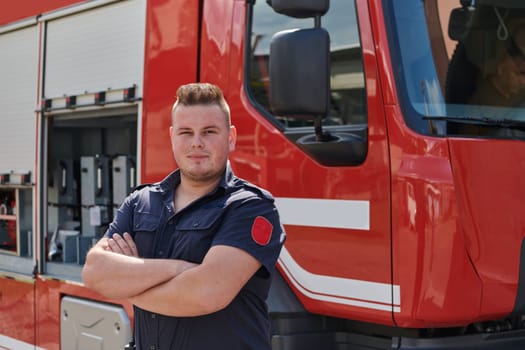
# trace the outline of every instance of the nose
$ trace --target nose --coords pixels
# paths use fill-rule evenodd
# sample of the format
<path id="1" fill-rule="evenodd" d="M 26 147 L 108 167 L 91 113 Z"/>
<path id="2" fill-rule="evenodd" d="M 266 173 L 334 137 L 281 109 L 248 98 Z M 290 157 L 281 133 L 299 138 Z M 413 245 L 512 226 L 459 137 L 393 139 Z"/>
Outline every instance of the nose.
<path id="1" fill-rule="evenodd" d="M 201 136 L 197 133 L 196 133 L 192 139 L 192 145 L 191 143 L 192 148 L 203 148 L 203 144 Z"/>

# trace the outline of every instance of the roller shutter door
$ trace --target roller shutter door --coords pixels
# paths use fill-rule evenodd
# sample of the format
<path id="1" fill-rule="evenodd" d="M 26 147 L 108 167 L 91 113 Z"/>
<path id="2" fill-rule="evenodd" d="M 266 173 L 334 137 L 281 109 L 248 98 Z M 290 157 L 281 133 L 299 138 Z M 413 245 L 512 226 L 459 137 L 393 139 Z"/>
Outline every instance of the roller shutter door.
<path id="1" fill-rule="evenodd" d="M 142 96 L 145 35 L 145 0 L 131 0 L 118 2 L 70 15 L 47 21 L 45 76 L 45 98 L 52 99 L 66 95 L 79 95 L 126 88 L 137 85 L 136 96 Z"/>
<path id="2" fill-rule="evenodd" d="M 30 171 L 34 175 L 36 140 L 36 113 L 38 77 L 38 34 L 37 25 L 0 34 L 0 173 L 26 173 Z"/>

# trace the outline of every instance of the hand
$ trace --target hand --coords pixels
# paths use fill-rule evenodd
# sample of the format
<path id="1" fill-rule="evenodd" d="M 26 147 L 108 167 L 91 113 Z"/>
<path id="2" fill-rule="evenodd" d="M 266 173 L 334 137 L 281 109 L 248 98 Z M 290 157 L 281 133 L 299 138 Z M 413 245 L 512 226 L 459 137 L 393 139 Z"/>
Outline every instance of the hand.
<path id="1" fill-rule="evenodd" d="M 112 238 L 108 239 L 108 244 L 105 249 L 113 252 L 129 256 L 139 257 L 138 251 L 136 245 L 133 240 L 133 239 L 129 233 L 125 232 L 122 236 L 116 233 L 112 235 Z"/>

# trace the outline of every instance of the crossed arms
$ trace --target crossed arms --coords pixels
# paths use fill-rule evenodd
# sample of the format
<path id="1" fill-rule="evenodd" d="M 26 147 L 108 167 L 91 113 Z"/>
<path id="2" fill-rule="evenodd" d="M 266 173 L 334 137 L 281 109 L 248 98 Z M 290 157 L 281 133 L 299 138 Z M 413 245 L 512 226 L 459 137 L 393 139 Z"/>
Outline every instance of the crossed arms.
<path id="1" fill-rule="evenodd" d="M 111 238 L 103 237 L 89 252 L 81 275 L 85 285 L 108 298 L 117 299 L 127 299 L 140 308 L 161 314 L 180 317 L 204 315 L 220 310 L 228 305 L 260 267 L 261 263 L 243 250 L 234 247 L 221 245 L 214 246 L 209 250 L 201 264 L 195 264 L 183 260 L 167 259 L 146 259 L 139 257 L 135 243 L 129 234 L 125 233 L 123 235 L 115 234 Z"/>

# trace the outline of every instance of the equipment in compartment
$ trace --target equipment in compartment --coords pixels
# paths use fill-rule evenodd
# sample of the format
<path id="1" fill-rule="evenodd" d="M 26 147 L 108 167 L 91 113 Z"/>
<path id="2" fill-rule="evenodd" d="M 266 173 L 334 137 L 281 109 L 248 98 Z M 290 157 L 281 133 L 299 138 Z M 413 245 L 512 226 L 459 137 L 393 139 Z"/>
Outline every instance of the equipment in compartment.
<path id="1" fill-rule="evenodd" d="M 57 181 L 56 185 L 58 188 L 57 194 L 58 218 L 59 222 L 63 222 L 73 220 L 79 215 L 74 211 L 78 211 L 79 204 L 78 185 L 78 161 L 75 162 L 73 159 L 63 159 L 58 161 L 57 173 L 56 177 Z"/>
<path id="2" fill-rule="evenodd" d="M 79 164 L 78 160 L 70 159 L 61 159 L 57 161 L 53 185 L 55 188 L 56 204 L 49 203 L 57 207 L 57 223 L 49 242 L 48 257 L 48 261 L 69 262 L 77 262 L 78 256 L 78 242 L 80 238 L 80 231 L 79 212 L 80 204 L 78 182 L 79 184 Z"/>
<path id="3" fill-rule="evenodd" d="M 50 261 L 71 262 L 77 262 L 78 254 L 78 247 L 80 223 L 77 221 L 68 221 L 59 224 L 51 237 L 48 254 L 48 258 Z"/>
<path id="4" fill-rule="evenodd" d="M 7 191 L 0 191 L 0 248 L 7 249 L 16 249 L 17 236 L 16 227 L 16 199 L 14 190 L 9 190 Z"/>
<path id="5" fill-rule="evenodd" d="M 130 155 L 120 155 L 114 157 L 112 163 L 113 198 L 113 215 L 115 215 L 119 207 L 126 197 L 136 186 L 136 165 L 135 158 Z"/>
<path id="6" fill-rule="evenodd" d="M 136 172 L 135 157 L 131 155 L 110 156 L 106 155 L 96 155 L 94 156 L 81 156 L 79 160 L 61 160 L 57 162 L 55 181 L 57 203 L 53 205 L 58 207 L 58 222 L 51 235 L 48 250 L 48 261 L 83 264 L 88 250 L 105 232 L 119 206 L 136 185 Z M 79 192 L 77 183 L 81 186 Z M 77 208 L 80 208 L 79 214 Z"/>
<path id="7" fill-rule="evenodd" d="M 112 199 L 111 178 L 111 157 L 103 155 L 97 155 L 95 156 L 85 156 L 81 157 L 81 204 L 82 208 L 81 213 L 81 231 L 83 236 L 99 237 L 104 233 L 106 225 L 110 223 L 112 216 L 110 209 L 113 203 Z"/>

